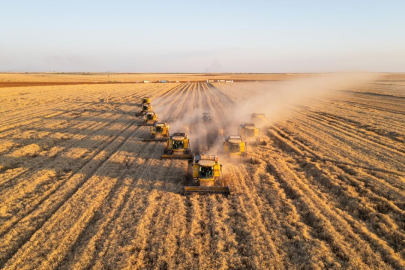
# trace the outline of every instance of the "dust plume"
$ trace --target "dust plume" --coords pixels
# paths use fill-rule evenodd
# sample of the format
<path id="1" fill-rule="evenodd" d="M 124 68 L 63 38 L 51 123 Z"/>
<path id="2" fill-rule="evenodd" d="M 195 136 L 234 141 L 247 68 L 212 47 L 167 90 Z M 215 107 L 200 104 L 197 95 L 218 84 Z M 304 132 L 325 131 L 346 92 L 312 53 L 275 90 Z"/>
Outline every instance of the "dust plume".
<path id="1" fill-rule="evenodd" d="M 252 113 L 265 113 L 267 121 L 262 125 L 270 124 L 285 117 L 292 116 L 292 108 L 296 108 L 304 106 L 310 106 L 316 99 L 325 98 L 332 94 L 337 90 L 346 90 L 359 85 L 375 80 L 378 76 L 371 73 L 343 73 L 339 74 L 320 74 L 285 82 L 281 82 L 276 85 L 272 84 L 257 87 L 257 83 L 252 83 L 252 87 L 256 90 L 251 96 L 243 101 L 236 104 L 233 109 L 234 122 L 241 123 L 250 121 L 250 117 Z M 231 132 L 238 132 L 232 128 Z M 239 125 L 232 125 L 237 127 Z"/>
<path id="2" fill-rule="evenodd" d="M 305 77 L 288 81 L 275 83 L 250 83 L 252 89 L 249 93 L 249 97 L 237 101 L 230 109 L 232 117 L 229 121 L 222 121 L 220 127 L 224 132 L 223 136 L 219 136 L 211 148 L 211 153 L 222 153 L 223 138 L 230 135 L 235 135 L 239 134 L 239 125 L 247 122 L 251 122 L 251 117 L 252 113 L 264 113 L 266 117 L 265 121 L 255 123 L 256 127 L 260 128 L 284 119 L 293 118 L 300 108 L 307 107 L 321 99 L 326 99 L 335 94 L 340 90 L 349 90 L 357 86 L 365 84 L 377 79 L 377 75 L 370 73 L 342 73 L 340 74 L 325 74 L 309 75 Z M 238 162 L 238 159 L 225 159 L 221 159 L 223 164 Z"/>

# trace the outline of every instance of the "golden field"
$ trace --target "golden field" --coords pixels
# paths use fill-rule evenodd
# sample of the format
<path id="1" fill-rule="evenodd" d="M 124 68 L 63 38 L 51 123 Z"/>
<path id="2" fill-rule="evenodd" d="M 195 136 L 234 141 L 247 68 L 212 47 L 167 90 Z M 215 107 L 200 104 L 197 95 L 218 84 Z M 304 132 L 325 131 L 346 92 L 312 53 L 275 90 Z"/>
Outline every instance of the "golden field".
<path id="1" fill-rule="evenodd" d="M 379 74 L 378 79 L 350 87 L 335 87 L 326 94 L 307 96 L 304 102 L 288 102 L 273 112 L 268 123 L 261 128 L 261 137 L 267 145 L 248 145 L 249 156 L 259 161 L 255 164 L 221 156 L 221 131 L 230 136 L 252 111 L 242 110 L 252 97 L 269 99 L 269 106 L 277 107 L 279 94 L 270 102 L 272 93 L 290 81 L 311 75 L 278 74 L 0 74 L 0 245 L 0 268 L 9 269 L 328 269 L 405 269 L 405 74 Z M 138 104 L 142 96 L 150 96 L 160 120 L 171 124 L 171 132 L 184 131 L 189 134 L 193 150 L 209 149 L 213 154 L 220 154 L 225 176 L 231 184 L 232 195 L 200 195 L 184 196 L 180 194 L 186 175 L 188 162 L 180 160 L 160 160 L 166 143 L 141 141 L 149 135 L 149 127 L 137 126 L 142 120 L 134 115 L 140 110 Z M 213 113 L 213 123 L 209 128 L 203 125 L 200 116 L 207 109 Z M 158 79 L 178 80 L 182 83 L 132 83 L 137 80 L 154 80 Z M 221 78 L 252 82 L 218 83 L 206 84 L 204 80 Z"/>

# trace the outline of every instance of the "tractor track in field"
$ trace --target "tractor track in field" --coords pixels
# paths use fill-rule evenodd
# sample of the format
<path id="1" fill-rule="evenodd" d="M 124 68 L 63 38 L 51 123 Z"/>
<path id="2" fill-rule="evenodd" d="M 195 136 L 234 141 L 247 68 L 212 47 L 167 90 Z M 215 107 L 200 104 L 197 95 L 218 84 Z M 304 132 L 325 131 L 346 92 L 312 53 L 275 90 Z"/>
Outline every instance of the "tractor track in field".
<path id="1" fill-rule="evenodd" d="M 4 184 L 14 180 L 20 178 L 28 173 L 32 173 L 28 169 L 37 166 L 41 167 L 47 163 L 52 162 L 55 164 L 61 160 L 56 159 L 61 155 L 65 154 L 71 150 L 71 148 L 83 141 L 85 141 L 92 137 L 102 129 L 108 129 L 111 125 L 115 124 L 117 120 L 120 120 L 121 115 L 116 115 L 109 113 L 103 112 L 89 115 L 84 118 L 76 118 L 75 116 L 73 123 L 77 123 L 72 126 L 68 126 L 61 129 L 52 129 L 44 127 L 36 128 L 41 131 L 45 129 L 48 133 L 47 136 L 43 136 L 40 138 L 40 142 L 46 142 L 46 148 L 42 151 L 36 152 L 34 158 L 28 158 L 19 157 L 15 158 L 11 156 L 4 156 L 3 159 L 8 161 L 7 166 L 11 168 L 21 166 L 19 163 L 23 163 L 23 166 L 27 168 L 26 170 L 8 179 L 7 178 L 0 180 L 0 186 L 3 192 L 5 189 Z M 75 139 L 71 136 L 63 137 L 63 140 L 61 144 L 58 139 L 51 139 L 49 143 L 46 139 L 56 131 L 61 134 L 70 134 L 78 137 Z M 92 121 L 95 117 L 102 119 L 109 119 L 109 121 L 103 123 L 103 122 Z M 52 154 L 48 160 L 41 157 L 44 156 L 51 150 Z M 56 151 L 52 150 L 56 144 L 62 150 Z M 18 148 L 11 148 L 14 152 L 19 150 L 23 145 Z M 87 121 L 95 123 L 88 125 Z M 86 153 L 82 153 L 82 157 L 84 157 Z M 43 161 L 37 161 L 37 159 L 43 159 Z M 15 162 L 9 162 L 13 160 L 14 158 Z M 82 132 L 84 136 L 80 136 Z M 32 165 L 28 164 L 32 162 Z M 99 116 L 103 115 L 103 117 Z"/>
<path id="2" fill-rule="evenodd" d="M 102 85 L 83 85 L 35 87 L 37 93 L 21 86 L 18 91 L 3 92 L 0 97 L 5 100 L 17 100 L 31 112 L 23 115 L 24 108 L 4 107 L 5 120 L 0 125 L 0 268 L 9 269 L 122 269 L 300 269 L 304 268 L 405 269 L 405 147 L 405 125 L 399 99 L 391 97 L 399 91 L 386 88 L 380 94 L 373 83 L 360 88 L 364 93 L 339 91 L 330 98 L 314 99 L 311 105 L 292 109 L 293 116 L 262 128 L 262 137 L 269 142 L 265 145 L 248 146 L 250 155 L 258 164 L 251 164 L 245 160 L 231 160 L 221 154 L 222 136 L 233 135 L 241 119 L 234 118 L 238 107 L 251 96 L 263 94 L 263 88 L 275 89 L 277 82 L 261 83 L 209 84 L 205 83 Z M 227 198 L 219 194 L 180 196 L 186 178 L 188 163 L 183 160 L 161 160 L 165 142 L 142 142 L 149 134 L 149 128 L 136 125 L 142 120 L 134 115 L 139 109 L 139 99 L 145 96 L 152 97 L 152 105 L 160 121 L 169 123 L 171 132 L 188 133 L 193 153 L 219 154 L 227 180 L 231 184 L 232 194 Z M 204 123 L 201 116 L 204 111 L 212 111 L 212 122 Z M 28 100 L 36 101 L 39 107 L 32 106 Z M 73 97 L 81 93 L 77 102 Z M 52 103 L 59 98 L 60 104 Z"/>

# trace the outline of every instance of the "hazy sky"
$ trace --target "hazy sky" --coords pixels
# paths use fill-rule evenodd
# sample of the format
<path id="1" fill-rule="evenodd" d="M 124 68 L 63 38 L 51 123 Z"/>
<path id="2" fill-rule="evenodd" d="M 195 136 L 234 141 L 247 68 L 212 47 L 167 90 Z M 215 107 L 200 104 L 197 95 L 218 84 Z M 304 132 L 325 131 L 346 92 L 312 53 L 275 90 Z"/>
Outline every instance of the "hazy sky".
<path id="1" fill-rule="evenodd" d="M 63 1 L 0 1 L 0 71 L 74 71 L 127 72 L 319 72 L 342 71 L 376 71 L 405 72 L 405 1 L 172 1 Z"/>

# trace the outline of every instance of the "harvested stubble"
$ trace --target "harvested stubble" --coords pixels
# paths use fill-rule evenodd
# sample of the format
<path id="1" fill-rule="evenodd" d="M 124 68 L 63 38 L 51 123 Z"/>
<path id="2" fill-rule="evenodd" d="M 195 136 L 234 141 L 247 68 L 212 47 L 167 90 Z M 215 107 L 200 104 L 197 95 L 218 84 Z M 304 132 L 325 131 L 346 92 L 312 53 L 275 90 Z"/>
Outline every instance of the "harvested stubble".
<path id="1" fill-rule="evenodd" d="M 249 148 L 250 155 L 260 161 L 256 165 L 224 159 L 224 171 L 234 193 L 228 198 L 220 195 L 194 195 L 186 198 L 180 195 L 187 169 L 187 160 L 159 160 L 165 145 L 160 142 L 144 143 L 141 139 L 149 135 L 149 128 L 136 126 L 141 120 L 135 117 L 139 97 L 150 95 L 161 119 L 170 123 L 172 133 L 183 129 L 189 133 L 194 150 L 219 152 L 220 136 L 216 131 L 224 128 L 226 133 L 239 119 L 233 119 L 233 109 L 251 95 L 257 95 L 266 83 L 207 84 L 203 83 L 42 86 L 33 87 L 3 88 L 1 92 L 0 154 L 0 267 L 7 269 L 57 268 L 64 269 L 99 268 L 126 269 L 260 269 L 305 268 L 400 269 L 405 267 L 405 125 L 404 86 L 386 78 L 350 91 L 336 92 L 331 97 L 315 99 L 310 106 L 294 108 L 294 118 L 286 117 L 263 129 L 263 135 L 270 143 Z M 207 128 L 198 121 L 205 109 L 214 113 L 213 121 Z"/>

